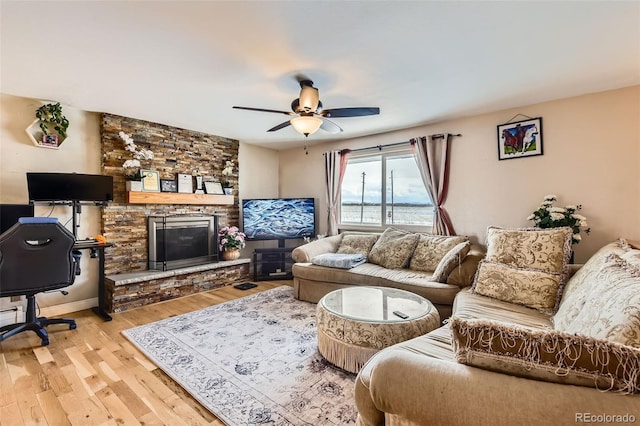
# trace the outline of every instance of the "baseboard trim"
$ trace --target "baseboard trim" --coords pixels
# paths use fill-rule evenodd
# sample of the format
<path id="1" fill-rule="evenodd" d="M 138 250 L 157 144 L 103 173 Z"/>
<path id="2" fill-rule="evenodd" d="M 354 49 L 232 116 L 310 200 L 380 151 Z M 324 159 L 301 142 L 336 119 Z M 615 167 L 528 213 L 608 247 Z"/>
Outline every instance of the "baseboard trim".
<path id="1" fill-rule="evenodd" d="M 39 316 L 50 317 L 54 316 L 63 315 L 70 313 L 79 311 L 89 309 L 98 305 L 98 297 L 94 298 L 88 299 L 47 307 L 40 308 Z"/>

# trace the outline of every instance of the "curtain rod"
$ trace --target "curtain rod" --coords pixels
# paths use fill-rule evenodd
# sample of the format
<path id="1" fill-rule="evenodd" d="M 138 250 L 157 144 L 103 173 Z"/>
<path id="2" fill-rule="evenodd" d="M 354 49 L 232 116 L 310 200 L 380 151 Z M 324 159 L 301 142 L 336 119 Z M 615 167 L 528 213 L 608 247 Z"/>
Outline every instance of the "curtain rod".
<path id="1" fill-rule="evenodd" d="M 346 151 L 352 152 L 356 152 L 365 150 L 369 150 L 377 148 L 378 150 L 382 150 L 382 148 L 392 147 L 397 146 L 404 145 L 409 143 L 412 141 L 403 141 L 405 142 L 392 143 L 390 144 L 380 145 L 369 147 L 350 150 Z M 444 138 L 445 134 L 435 134 L 431 136 L 433 140 L 434 139 Z M 451 134 L 451 136 L 463 136 L 460 134 Z M 343 150 L 340 150 L 339 153 L 342 153 Z"/>

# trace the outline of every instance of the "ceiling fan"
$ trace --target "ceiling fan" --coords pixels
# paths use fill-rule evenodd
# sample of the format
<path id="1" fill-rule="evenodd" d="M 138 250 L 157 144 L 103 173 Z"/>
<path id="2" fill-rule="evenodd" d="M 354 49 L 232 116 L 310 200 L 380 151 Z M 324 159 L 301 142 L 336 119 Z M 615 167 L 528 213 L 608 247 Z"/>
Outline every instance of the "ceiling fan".
<path id="1" fill-rule="evenodd" d="M 319 129 L 335 134 L 343 131 L 341 127 L 327 118 L 338 118 L 375 115 L 380 113 L 379 107 L 356 107 L 346 108 L 324 109 L 322 103 L 319 99 L 319 93 L 318 89 L 313 87 L 313 82 L 307 78 L 303 77 L 297 78 L 301 88 L 299 98 L 295 99 L 291 104 L 292 112 L 269 109 L 235 106 L 232 108 L 254 111 L 283 114 L 294 117 L 266 131 L 271 132 L 280 130 L 290 125 L 297 131 L 307 137 L 315 132 Z"/>

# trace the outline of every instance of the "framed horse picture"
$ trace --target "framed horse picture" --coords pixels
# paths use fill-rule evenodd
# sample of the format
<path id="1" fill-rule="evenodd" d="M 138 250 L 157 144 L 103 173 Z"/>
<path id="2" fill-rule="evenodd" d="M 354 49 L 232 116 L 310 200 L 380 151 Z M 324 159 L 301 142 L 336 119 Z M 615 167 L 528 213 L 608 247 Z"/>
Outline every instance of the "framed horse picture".
<path id="1" fill-rule="evenodd" d="M 542 117 L 520 121 L 497 125 L 498 147 L 499 160 L 518 158 L 532 156 L 543 155 L 542 126 Z"/>

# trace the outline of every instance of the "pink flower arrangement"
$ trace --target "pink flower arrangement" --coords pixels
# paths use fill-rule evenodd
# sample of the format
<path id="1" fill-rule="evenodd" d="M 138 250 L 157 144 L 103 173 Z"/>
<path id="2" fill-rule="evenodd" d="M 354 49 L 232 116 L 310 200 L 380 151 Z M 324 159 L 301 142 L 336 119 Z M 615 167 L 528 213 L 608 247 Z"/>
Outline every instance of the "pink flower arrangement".
<path id="1" fill-rule="evenodd" d="M 235 249 L 239 249 L 244 248 L 246 244 L 245 241 L 246 235 L 242 232 L 240 232 L 238 227 L 233 226 L 225 226 L 218 231 L 220 241 L 219 245 L 220 251 L 225 251 Z"/>

